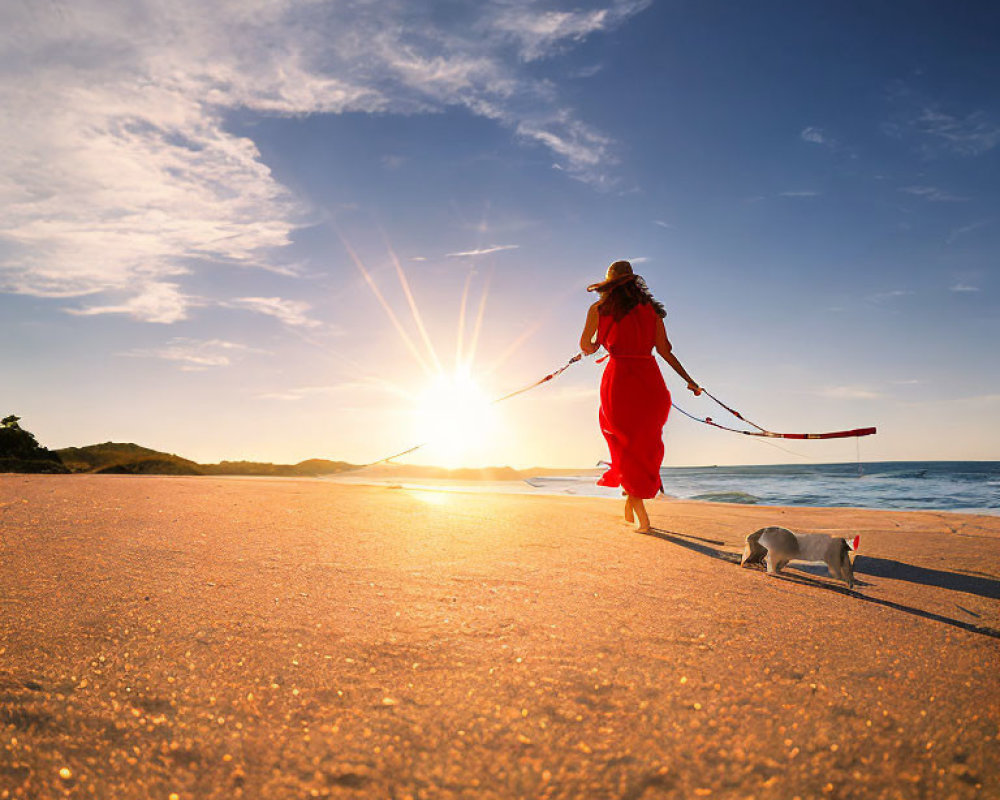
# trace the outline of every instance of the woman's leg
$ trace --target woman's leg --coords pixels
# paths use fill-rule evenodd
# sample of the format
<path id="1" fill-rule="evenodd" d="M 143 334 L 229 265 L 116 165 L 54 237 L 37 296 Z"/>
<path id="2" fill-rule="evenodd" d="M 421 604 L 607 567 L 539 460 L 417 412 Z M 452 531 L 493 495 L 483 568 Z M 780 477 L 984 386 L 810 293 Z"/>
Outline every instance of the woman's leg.
<path id="1" fill-rule="evenodd" d="M 636 531 L 644 533 L 650 531 L 650 521 L 644 505 L 643 500 L 644 499 L 629 495 L 628 502 L 631 509 L 635 514 L 636 518 Z"/>
<path id="2" fill-rule="evenodd" d="M 626 494 L 626 497 L 624 511 L 624 517 L 627 522 L 630 523 L 634 522 L 634 515 L 632 507 L 632 498 Z"/>

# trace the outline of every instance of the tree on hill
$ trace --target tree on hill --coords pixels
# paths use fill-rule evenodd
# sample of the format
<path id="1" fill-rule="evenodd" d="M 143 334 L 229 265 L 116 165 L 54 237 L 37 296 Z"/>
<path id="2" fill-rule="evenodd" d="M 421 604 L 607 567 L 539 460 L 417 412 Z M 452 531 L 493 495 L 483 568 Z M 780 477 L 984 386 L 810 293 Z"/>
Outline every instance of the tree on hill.
<path id="1" fill-rule="evenodd" d="M 58 455 L 47 449 L 40 446 L 36 438 L 31 432 L 24 429 L 19 425 L 20 418 L 14 415 L 10 415 L 0 420 L 0 458 L 15 458 L 27 460 L 33 460 L 60 461 Z"/>
<path id="2" fill-rule="evenodd" d="M 10 415 L 0 420 L 0 471 L 27 472 L 61 472 L 65 471 L 60 458 L 57 454 L 41 446 L 34 435 L 20 426 L 20 418 L 15 415 Z"/>

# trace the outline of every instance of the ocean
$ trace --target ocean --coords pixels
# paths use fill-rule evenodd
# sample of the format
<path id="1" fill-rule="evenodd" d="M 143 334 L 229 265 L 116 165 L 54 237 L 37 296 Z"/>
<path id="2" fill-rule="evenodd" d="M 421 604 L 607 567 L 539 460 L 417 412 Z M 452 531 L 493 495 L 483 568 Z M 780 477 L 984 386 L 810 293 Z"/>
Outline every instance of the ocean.
<path id="1" fill-rule="evenodd" d="M 1000 461 L 927 461 L 923 462 L 897 462 L 697 467 L 669 467 L 661 470 L 665 494 L 677 498 L 732 503 L 801 506 L 823 506 L 907 510 L 929 509 L 977 513 L 1000 514 Z M 526 482 L 538 492 L 595 496 L 620 496 L 620 491 L 596 486 L 593 474 L 529 478 Z"/>
<path id="2" fill-rule="evenodd" d="M 904 510 L 933 510 L 1000 515 L 1000 461 L 929 461 L 921 462 L 895 462 L 695 467 L 670 467 L 660 470 L 666 495 L 676 498 L 729 503 L 796 506 L 845 507 Z M 529 477 L 522 481 L 464 481 L 437 479 L 365 477 L 363 473 L 337 475 L 325 479 L 339 482 L 421 490 L 620 497 L 620 490 L 597 486 L 595 469 L 572 473 Z"/>

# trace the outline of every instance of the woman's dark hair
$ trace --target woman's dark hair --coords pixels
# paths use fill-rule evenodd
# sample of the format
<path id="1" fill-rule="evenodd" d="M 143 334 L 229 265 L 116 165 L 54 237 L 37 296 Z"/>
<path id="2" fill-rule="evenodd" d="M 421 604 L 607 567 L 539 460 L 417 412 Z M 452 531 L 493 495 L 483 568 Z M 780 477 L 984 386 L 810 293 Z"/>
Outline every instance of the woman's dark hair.
<path id="1" fill-rule="evenodd" d="M 663 304 L 653 298 L 641 276 L 635 275 L 629 261 L 613 261 L 608 270 L 608 277 L 605 281 L 588 286 L 586 290 L 599 292 L 601 298 L 598 305 L 599 315 L 611 315 L 616 322 L 620 320 L 639 304 L 650 304 L 660 318 L 667 316 Z"/>

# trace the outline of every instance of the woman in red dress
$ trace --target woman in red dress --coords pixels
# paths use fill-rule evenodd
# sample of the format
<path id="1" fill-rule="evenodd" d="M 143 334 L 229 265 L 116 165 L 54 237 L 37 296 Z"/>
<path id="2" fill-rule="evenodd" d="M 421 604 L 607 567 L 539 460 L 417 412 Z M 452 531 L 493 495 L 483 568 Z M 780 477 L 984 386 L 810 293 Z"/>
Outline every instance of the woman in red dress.
<path id="1" fill-rule="evenodd" d="M 702 391 L 672 353 L 663 322 L 665 309 L 649 292 L 641 276 L 635 275 L 629 261 L 615 261 L 608 269 L 606 279 L 587 288 L 600 294 L 600 299 L 590 307 L 580 344 L 584 353 L 591 354 L 603 345 L 610 355 L 601 383 L 599 421 L 610 450 L 610 467 L 598 481 L 599 485 L 621 487 L 626 495 L 625 518 L 635 523 L 639 532 L 649 532 L 650 524 L 643 500 L 653 498 L 662 489 L 660 472 L 664 451 L 662 433 L 671 405 L 670 395 L 651 350 L 655 350 L 687 383 L 688 389 L 698 396 Z"/>

